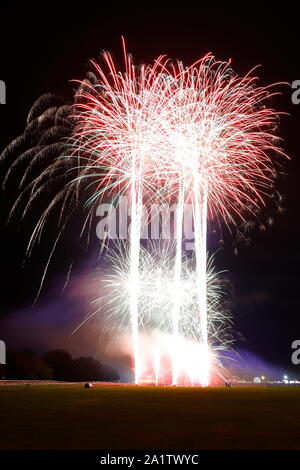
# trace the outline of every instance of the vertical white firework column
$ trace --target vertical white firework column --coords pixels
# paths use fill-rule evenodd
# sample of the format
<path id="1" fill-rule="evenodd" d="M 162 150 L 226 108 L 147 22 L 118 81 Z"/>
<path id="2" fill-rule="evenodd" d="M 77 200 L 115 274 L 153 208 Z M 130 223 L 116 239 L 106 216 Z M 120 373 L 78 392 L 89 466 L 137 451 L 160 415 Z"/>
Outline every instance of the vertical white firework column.
<path id="1" fill-rule="evenodd" d="M 131 212 L 130 239 L 130 314 L 132 337 L 135 383 L 138 385 L 141 373 L 141 362 L 139 340 L 139 318 L 138 314 L 139 294 L 139 265 L 140 243 L 142 208 L 142 191 L 140 177 L 141 168 L 136 166 L 138 159 L 135 157 L 132 162 L 131 195 Z"/>
<path id="2" fill-rule="evenodd" d="M 172 385 L 177 385 L 178 381 L 178 336 L 180 313 L 181 306 L 180 295 L 181 272 L 182 260 L 182 234 L 183 218 L 184 196 L 184 192 L 183 183 L 180 178 L 179 182 L 178 195 L 178 199 L 176 211 L 176 219 L 175 223 L 176 233 L 176 248 L 174 268 L 174 287 L 173 310 L 172 320 L 173 326 L 172 373 Z"/>
<path id="3" fill-rule="evenodd" d="M 154 368 L 155 382 L 156 386 L 157 386 L 159 382 L 160 368 L 160 350 L 159 345 L 156 345 L 155 349 L 154 350 Z"/>
<path id="4" fill-rule="evenodd" d="M 196 268 L 196 276 L 198 301 L 200 316 L 202 342 L 201 355 L 201 369 L 199 372 L 199 378 L 203 386 L 209 385 L 209 359 L 208 336 L 207 305 L 207 286 L 206 282 L 207 250 L 207 209 L 208 193 L 207 182 L 200 181 L 199 173 L 195 171 L 194 180 L 194 199 L 193 204 L 194 220 L 195 242 Z"/>

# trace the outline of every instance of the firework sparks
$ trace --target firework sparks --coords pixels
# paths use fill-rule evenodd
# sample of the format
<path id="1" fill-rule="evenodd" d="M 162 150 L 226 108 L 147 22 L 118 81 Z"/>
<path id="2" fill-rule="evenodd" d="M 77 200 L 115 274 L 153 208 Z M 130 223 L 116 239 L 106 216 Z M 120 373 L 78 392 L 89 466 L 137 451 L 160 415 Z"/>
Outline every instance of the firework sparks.
<path id="1" fill-rule="evenodd" d="M 207 364 L 213 364 L 220 369 L 219 354 L 231 347 L 232 337 L 230 333 L 232 322 L 230 315 L 223 305 L 225 294 L 227 294 L 222 277 L 213 267 L 213 257 L 209 258 L 207 269 L 206 288 L 207 292 L 208 316 L 207 330 L 209 350 L 202 343 L 202 326 L 199 311 L 195 264 L 195 259 L 183 257 L 181 263 L 181 274 L 179 284 L 176 285 L 180 307 L 177 336 L 173 335 L 173 294 L 175 286 L 174 273 L 176 262 L 176 244 L 164 247 L 151 245 L 151 249 L 140 248 L 138 309 L 139 331 L 147 337 L 147 341 L 141 341 L 140 356 L 140 379 L 144 379 L 146 370 L 157 383 L 161 380 L 167 381 L 170 374 L 169 366 L 171 362 L 171 382 L 173 386 L 173 360 L 176 353 L 177 383 L 205 384 Z M 125 245 L 107 255 L 107 268 L 100 275 L 99 291 L 103 294 L 93 301 L 85 322 L 100 315 L 103 319 L 107 329 L 122 332 L 131 331 L 131 292 L 132 286 L 130 248 Z M 152 341 L 152 348 L 150 354 L 144 345 Z"/>
<path id="2" fill-rule="evenodd" d="M 131 220 L 129 256 L 130 274 L 129 286 L 130 312 L 136 383 L 140 375 L 139 352 L 139 323 L 148 310 L 139 306 L 140 291 L 144 291 L 141 270 L 140 244 L 142 203 L 153 200 L 177 198 L 177 245 L 172 275 L 171 306 L 167 304 L 171 317 L 173 338 L 177 341 L 181 322 L 185 314 L 182 297 L 184 268 L 181 249 L 183 212 L 183 202 L 192 201 L 195 233 L 195 279 L 197 306 L 192 309 L 199 322 L 196 331 L 200 333 L 199 343 L 207 358 L 209 353 L 208 334 L 209 330 L 207 282 L 206 277 L 207 253 L 206 242 L 208 217 L 222 217 L 227 223 L 234 222 L 236 216 L 244 220 L 247 213 L 263 204 L 264 198 L 270 189 L 275 175 L 272 159 L 273 154 L 283 154 L 275 137 L 278 114 L 264 103 L 274 95 L 268 87 L 259 87 L 252 72 L 241 78 L 233 72 L 229 62 L 218 62 L 209 54 L 189 67 L 184 67 L 181 61 L 173 64 L 162 55 L 151 66 L 135 66 L 123 47 L 126 69 L 124 73 L 118 72 L 109 53 L 103 53 L 107 71 L 94 63 L 99 83 L 83 93 L 84 103 L 77 108 L 78 130 L 74 138 L 75 151 L 84 156 L 86 162 L 80 169 L 79 180 L 91 177 L 95 190 L 90 202 L 94 202 L 106 195 L 129 194 L 131 202 Z M 174 351 L 172 382 L 177 383 L 178 362 Z M 207 367 L 203 366 L 202 383 L 209 384 L 209 366 L 207 361 Z M 164 314 L 164 321 L 170 321 L 170 314 Z M 160 297 L 161 287 L 155 294 Z"/>

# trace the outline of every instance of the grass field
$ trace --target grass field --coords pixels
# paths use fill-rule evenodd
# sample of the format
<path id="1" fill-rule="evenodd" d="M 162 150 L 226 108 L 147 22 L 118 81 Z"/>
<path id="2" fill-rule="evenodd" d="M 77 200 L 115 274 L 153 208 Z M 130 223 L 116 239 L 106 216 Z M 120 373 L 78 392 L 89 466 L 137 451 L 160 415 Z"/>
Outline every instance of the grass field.
<path id="1" fill-rule="evenodd" d="M 231 389 L 161 388 L 124 386 L 114 387 L 95 387 L 91 389 L 83 389 L 81 385 L 21 385 L 0 387 L 0 449 L 12 450 L 19 449 L 102 449 L 110 450 L 121 449 L 255 449 L 300 449 L 300 388 L 235 388 Z"/>

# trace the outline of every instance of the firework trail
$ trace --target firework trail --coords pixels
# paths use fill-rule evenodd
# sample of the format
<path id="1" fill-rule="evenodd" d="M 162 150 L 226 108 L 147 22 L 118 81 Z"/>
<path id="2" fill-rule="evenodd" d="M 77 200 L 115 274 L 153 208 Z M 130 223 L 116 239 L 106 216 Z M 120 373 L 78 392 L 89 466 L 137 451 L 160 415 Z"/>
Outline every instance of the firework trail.
<path id="1" fill-rule="evenodd" d="M 228 223 L 235 222 L 236 216 L 244 221 L 248 211 L 252 212 L 251 206 L 257 209 L 263 202 L 264 196 L 271 191 L 275 174 L 272 158 L 277 154 L 284 154 L 276 143 L 275 133 L 278 117 L 273 109 L 266 107 L 265 102 L 273 96 L 268 87 L 264 88 L 256 86 L 256 78 L 249 74 L 244 77 L 239 77 L 234 73 L 229 64 L 215 61 L 213 57 L 207 56 L 187 69 L 178 63 L 174 77 L 178 78 L 178 91 L 173 105 L 174 117 L 169 128 L 174 147 L 170 164 L 175 164 L 174 171 L 179 173 L 184 181 L 187 199 L 192 201 L 194 214 L 196 264 L 199 304 L 201 315 L 203 346 L 208 351 L 207 334 L 207 312 L 205 282 L 207 222 L 208 214 L 212 218 L 220 216 Z"/>
<path id="2" fill-rule="evenodd" d="M 74 179 L 78 172 L 76 168 L 77 160 L 62 158 L 66 150 L 66 143 L 74 133 L 75 121 L 72 117 L 74 111 L 73 107 L 79 98 L 76 92 L 69 101 L 51 93 L 44 94 L 38 98 L 29 111 L 26 126 L 23 133 L 9 144 L 0 155 L 0 218 L 4 228 L 2 233 L 9 243 L 12 233 L 18 228 L 22 228 L 22 239 L 14 251 L 14 256 L 18 258 L 17 263 L 21 262 L 23 267 L 29 268 L 32 260 L 33 247 L 38 255 L 40 271 L 40 282 L 39 289 L 34 294 L 37 300 L 43 286 L 49 264 L 55 259 L 53 255 L 59 239 L 60 246 L 65 244 L 66 248 L 65 265 L 66 272 L 74 263 L 74 254 L 78 255 L 79 250 L 85 253 L 89 234 L 80 235 L 81 227 L 85 222 L 82 215 L 82 197 L 86 198 L 87 192 L 78 184 L 75 190 L 70 190 Z M 80 94 L 85 87 L 96 83 L 96 77 L 90 72 L 77 90 Z M 41 240 L 44 244 L 44 249 L 39 250 Z M 58 228 L 55 232 L 50 229 L 54 226 Z M 8 264 L 5 271 L 11 270 Z M 82 225 L 78 223 L 79 217 L 82 221 Z M 42 240 L 44 234 L 48 235 Z M 3 280 L 9 279 L 9 275 Z"/>
<path id="3" fill-rule="evenodd" d="M 86 170 L 95 169 L 104 189 L 98 188 L 92 200 L 115 190 L 117 198 L 122 190 L 129 195 L 131 207 L 130 254 L 131 291 L 130 295 L 132 336 L 135 377 L 135 382 L 139 383 L 139 359 L 138 320 L 139 260 L 141 230 L 142 202 L 146 192 L 152 193 L 153 168 L 149 164 L 149 153 L 154 149 L 151 141 L 158 130 L 159 121 L 156 117 L 160 95 L 154 92 L 160 87 L 155 72 L 155 68 L 159 63 L 159 58 L 153 69 L 149 67 L 141 67 L 137 78 L 130 56 L 126 56 L 126 73 L 122 75 L 117 73 L 111 58 L 109 54 L 104 53 L 105 62 L 112 74 L 108 79 L 102 69 L 96 66 L 100 79 L 100 93 L 95 97 L 90 93 L 83 96 L 88 100 L 88 105 L 80 105 L 79 121 L 80 130 L 75 141 L 76 150 L 92 155 L 92 162 L 88 160 L 79 179 L 92 176 L 86 174 Z"/>
<path id="4" fill-rule="evenodd" d="M 131 199 L 130 257 L 131 289 L 131 318 L 136 382 L 139 382 L 138 303 L 140 283 L 139 267 L 140 259 L 141 210 L 143 201 L 177 199 L 177 245 L 173 275 L 173 336 L 177 339 L 181 312 L 181 306 L 177 287 L 181 285 L 182 265 L 181 254 L 183 207 L 185 202 L 192 201 L 195 237 L 196 280 L 201 329 L 201 340 L 205 356 L 209 354 L 206 280 L 207 248 L 207 218 L 221 217 L 228 224 L 239 218 L 245 220 L 247 213 L 263 204 L 264 197 L 271 191 L 275 175 L 272 158 L 274 154 L 283 154 L 274 136 L 279 116 L 273 109 L 266 106 L 265 102 L 275 95 L 266 87 L 258 87 L 252 72 L 243 77 L 236 76 L 228 62 L 218 62 L 209 54 L 189 67 L 184 67 L 180 61 L 174 64 L 161 55 L 152 66 L 135 66 L 124 49 L 126 71 L 122 73 L 117 71 L 110 54 L 103 53 L 107 71 L 95 64 L 99 84 L 83 94 L 86 104 L 80 105 L 78 110 L 79 130 L 75 139 L 75 149 L 86 156 L 87 164 L 83 166 L 79 179 L 91 176 L 87 170 L 93 169 L 98 185 L 92 201 L 114 191 L 117 196 L 127 191 Z M 176 351 L 174 351 L 173 364 L 173 384 L 177 384 Z M 207 367 L 202 384 L 209 384 L 209 371 Z"/>

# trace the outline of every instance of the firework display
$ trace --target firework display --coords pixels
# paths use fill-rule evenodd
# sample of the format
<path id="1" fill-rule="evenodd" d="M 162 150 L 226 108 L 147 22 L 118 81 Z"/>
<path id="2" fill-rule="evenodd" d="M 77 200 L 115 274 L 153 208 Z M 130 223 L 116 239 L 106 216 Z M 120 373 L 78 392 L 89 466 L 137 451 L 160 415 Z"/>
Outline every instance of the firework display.
<path id="1" fill-rule="evenodd" d="M 211 340 L 216 311 L 211 305 L 209 286 L 210 271 L 207 267 L 207 218 L 224 220 L 226 224 L 243 221 L 264 203 L 264 198 L 272 189 L 274 177 L 273 156 L 282 152 L 275 134 L 279 115 L 265 103 L 274 95 L 267 87 L 258 87 L 253 71 L 242 77 L 236 75 L 228 62 L 217 62 L 210 53 L 187 68 L 181 62 L 173 63 L 162 55 L 151 65 L 135 66 L 124 45 L 125 72 L 118 72 L 110 54 L 103 52 L 104 66 L 93 63 L 98 84 L 86 88 L 76 109 L 77 128 L 71 143 L 72 157 L 77 156 L 80 163 L 75 184 L 87 178 L 94 192 L 87 202 L 91 204 L 110 197 L 116 204 L 121 195 L 129 196 L 131 221 L 129 233 L 129 243 L 125 258 L 121 253 L 112 262 L 115 268 L 111 288 L 118 286 L 118 294 L 113 297 L 112 312 L 117 310 L 126 317 L 131 329 L 135 382 L 139 384 L 142 374 L 142 356 L 139 336 L 144 322 L 162 331 L 167 330 L 173 341 L 171 356 L 172 384 L 177 386 L 179 378 L 178 346 L 182 338 L 187 337 L 201 348 L 201 378 L 198 382 L 208 386 L 210 379 Z M 171 257 L 162 250 L 158 257 L 141 249 L 142 212 L 144 204 L 176 202 L 175 248 Z M 195 251 L 193 268 L 187 266 L 182 249 L 184 206 L 189 202 L 193 209 Z M 159 344 L 154 350 L 155 364 L 159 363 Z"/>
<path id="2" fill-rule="evenodd" d="M 208 385 L 216 367 L 221 369 L 220 354 L 233 342 L 230 333 L 231 317 L 223 303 L 223 275 L 217 275 L 207 249 L 208 221 L 237 228 L 237 238 L 247 234 L 257 222 L 261 230 L 266 226 L 258 220 L 258 214 L 267 196 L 274 196 L 275 160 L 283 155 L 277 135 L 278 113 L 268 105 L 275 94 L 271 88 L 258 86 L 253 70 L 244 76 L 237 76 L 229 62 L 219 62 L 210 53 L 188 67 L 160 55 L 152 65 L 135 65 L 123 42 L 125 69 L 120 73 L 109 53 L 103 52 L 101 65 L 93 61 L 93 69 L 78 86 L 73 106 L 52 95 L 45 95 L 36 102 L 29 114 L 25 132 L 5 149 L 0 158 L 0 164 L 8 169 L 2 186 L 6 195 L 13 188 L 14 200 L 9 201 L 8 220 L 27 219 L 30 212 L 34 214 L 27 252 L 29 258 L 35 243 L 39 242 L 51 213 L 58 209 L 57 233 L 41 279 L 39 295 L 53 254 L 66 226 L 72 222 L 81 235 L 85 230 L 90 231 L 98 205 L 105 202 L 120 210 L 123 198 L 128 201 L 130 225 L 119 237 L 129 239 L 107 253 L 104 273 L 100 272 L 99 295 L 91 304 L 87 318 L 94 317 L 96 312 L 105 320 L 104 328 L 121 329 L 129 335 L 135 381 L 140 384 L 149 374 L 155 383 Z M 167 243 L 141 243 L 142 234 L 148 229 L 149 220 L 143 216 L 156 206 L 167 208 L 164 223 L 174 229 Z M 188 207 L 192 227 L 193 253 L 188 253 L 183 249 Z M 76 212 L 83 207 L 88 211 L 81 229 L 75 225 Z M 166 230 L 162 223 L 158 237 Z"/>

